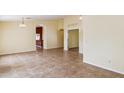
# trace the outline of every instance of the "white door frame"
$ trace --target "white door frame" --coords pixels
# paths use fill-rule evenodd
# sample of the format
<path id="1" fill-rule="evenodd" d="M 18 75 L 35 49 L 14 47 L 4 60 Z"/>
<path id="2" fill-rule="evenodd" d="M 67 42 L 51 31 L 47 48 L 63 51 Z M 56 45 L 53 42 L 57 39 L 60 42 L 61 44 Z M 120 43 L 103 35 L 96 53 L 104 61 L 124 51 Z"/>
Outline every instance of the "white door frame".
<path id="1" fill-rule="evenodd" d="M 79 31 L 79 54 L 80 52 L 80 48 L 81 50 L 80 43 L 80 28 L 75 28 L 71 29 L 65 29 L 64 34 L 64 50 L 68 51 L 69 49 L 69 30 L 71 30 L 78 29 Z"/>
<path id="2" fill-rule="evenodd" d="M 69 29 L 68 32 L 68 42 L 67 40 L 68 46 L 68 51 L 69 49 L 69 32 L 72 30 L 77 30 L 79 35 L 79 29 Z M 79 43 L 78 44 L 78 49 L 79 47 Z M 79 41 L 80 41 L 79 39 L 78 43 Z M 79 38 L 79 37 L 78 36 L 78 38 Z"/>

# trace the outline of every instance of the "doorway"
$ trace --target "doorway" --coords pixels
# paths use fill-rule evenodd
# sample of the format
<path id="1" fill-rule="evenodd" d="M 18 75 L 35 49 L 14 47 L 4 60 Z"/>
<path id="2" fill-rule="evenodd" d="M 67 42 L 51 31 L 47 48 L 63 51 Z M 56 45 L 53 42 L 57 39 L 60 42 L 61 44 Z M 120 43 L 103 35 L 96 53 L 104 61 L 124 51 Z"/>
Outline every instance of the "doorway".
<path id="1" fill-rule="evenodd" d="M 69 51 L 77 51 L 78 53 L 79 49 L 79 29 L 71 29 L 73 30 L 68 30 L 68 47 Z"/>
<path id="2" fill-rule="evenodd" d="M 43 27 L 36 27 L 36 48 L 37 50 L 42 49 L 43 49 Z"/>

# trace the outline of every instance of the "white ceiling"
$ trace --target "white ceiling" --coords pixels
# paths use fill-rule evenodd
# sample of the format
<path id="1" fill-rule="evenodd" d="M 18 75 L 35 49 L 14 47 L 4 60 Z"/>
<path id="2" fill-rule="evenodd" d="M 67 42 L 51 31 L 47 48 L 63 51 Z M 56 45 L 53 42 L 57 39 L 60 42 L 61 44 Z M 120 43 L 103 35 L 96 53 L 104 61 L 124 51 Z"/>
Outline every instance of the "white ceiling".
<path id="1" fill-rule="evenodd" d="M 30 20 L 54 20 L 54 19 L 63 19 L 65 17 L 65 15 L 0 15 L 0 21 L 17 21 L 17 20 L 22 20 L 22 17 L 24 17 L 27 20 L 26 18 L 32 18 Z M 29 19 L 28 19 L 29 20 Z"/>

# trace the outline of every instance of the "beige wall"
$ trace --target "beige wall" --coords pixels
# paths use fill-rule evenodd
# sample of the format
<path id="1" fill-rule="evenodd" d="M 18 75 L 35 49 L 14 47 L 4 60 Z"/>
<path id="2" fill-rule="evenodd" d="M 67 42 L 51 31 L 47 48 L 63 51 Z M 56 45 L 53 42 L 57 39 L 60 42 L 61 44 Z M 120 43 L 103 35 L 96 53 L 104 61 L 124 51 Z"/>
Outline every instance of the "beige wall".
<path id="1" fill-rule="evenodd" d="M 19 23 L 20 22 L 0 22 L 0 54 L 5 54 L 16 53 L 20 52 L 33 51 L 36 49 L 35 46 L 35 33 L 34 22 L 28 22 L 26 23 L 27 27 L 25 28 L 20 28 L 18 27 Z"/>
<path id="2" fill-rule="evenodd" d="M 20 22 L 0 22 L 0 54 L 7 54 L 23 52 L 31 51 L 35 51 L 36 49 L 35 45 L 36 43 L 35 39 L 36 29 L 37 26 L 42 25 L 43 27 L 43 35 L 44 45 L 44 49 L 49 49 L 63 47 L 63 34 L 64 32 L 58 30 L 62 28 L 63 28 L 63 20 L 52 20 L 46 21 L 34 20 L 36 21 L 31 21 L 27 22 L 26 20 L 26 23 L 27 27 L 25 28 L 21 28 L 18 26 Z"/>
<path id="3" fill-rule="evenodd" d="M 69 48 L 72 48 L 79 47 L 79 30 L 77 29 L 73 30 L 69 30 Z"/>
<path id="4" fill-rule="evenodd" d="M 47 49 L 56 48 L 58 47 L 57 44 L 58 46 L 57 41 L 57 31 L 58 33 L 57 26 L 58 25 L 57 21 L 51 21 L 53 22 L 49 22 L 48 25 L 46 22 L 47 32 Z"/>
<path id="5" fill-rule="evenodd" d="M 65 18 L 64 19 L 64 50 L 68 50 L 68 30 L 79 29 L 79 52 L 82 53 L 83 53 L 83 30 L 81 25 L 82 23 L 81 19 L 80 21 L 79 18 L 81 16 L 76 15 L 78 16 L 75 15 L 73 16 L 69 16 Z"/>
<path id="6" fill-rule="evenodd" d="M 57 34 L 58 32 L 57 37 L 57 41 L 58 47 L 64 47 L 64 20 L 62 19 L 60 20 L 58 20 L 58 30 Z"/>
<path id="7" fill-rule="evenodd" d="M 84 30 L 84 41 L 83 45 L 84 51 L 83 49 L 84 58 L 84 62 L 95 65 L 101 67 L 118 72 L 123 73 L 124 75 L 124 16 L 83 16 L 83 24 L 82 26 Z"/>
<path id="8" fill-rule="evenodd" d="M 1 32 L 0 34 L 0 42 L 3 42 L 2 41 L 1 36 L 2 38 L 2 34 Z M 1 43 L 0 44 L 0 55 L 1 53 L 2 46 Z M 0 25 L 0 29 L 3 29 L 2 28 L 2 25 Z M 0 30 L 0 32 L 2 31 Z"/>

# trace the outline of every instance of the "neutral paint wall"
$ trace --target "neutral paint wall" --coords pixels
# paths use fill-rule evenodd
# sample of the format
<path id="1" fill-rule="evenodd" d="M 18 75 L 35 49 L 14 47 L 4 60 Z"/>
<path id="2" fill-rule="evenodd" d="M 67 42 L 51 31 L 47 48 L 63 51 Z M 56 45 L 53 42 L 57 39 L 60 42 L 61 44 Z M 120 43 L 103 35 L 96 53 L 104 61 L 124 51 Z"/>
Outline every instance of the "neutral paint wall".
<path id="1" fill-rule="evenodd" d="M 2 33 L 0 33 L 0 42 L 2 42 L 1 37 L 2 37 Z M 1 43 L 0 43 L 0 53 L 1 53 L 1 47 L 2 47 Z M 2 29 L 2 25 L 0 25 L 0 29 Z M 1 30 L 0 31 L 1 31 Z"/>
<path id="2" fill-rule="evenodd" d="M 63 48 L 64 46 L 64 31 L 62 31 L 58 30 L 57 35 L 57 47 L 59 48 Z"/>
<path id="3" fill-rule="evenodd" d="M 64 19 L 60 19 L 59 21 L 58 19 L 58 30 L 63 29 L 64 29 Z"/>
<path id="4" fill-rule="evenodd" d="M 79 30 L 69 30 L 69 48 L 72 48 L 79 47 Z"/>
<path id="5" fill-rule="evenodd" d="M 58 20 L 58 28 L 57 37 L 57 41 L 58 47 L 64 47 L 64 20 L 62 19 L 60 20 Z"/>
<path id="6" fill-rule="evenodd" d="M 78 16 L 75 15 L 73 16 L 69 16 L 65 18 L 64 19 L 64 50 L 68 50 L 68 30 L 79 29 L 79 52 L 82 53 L 83 53 L 83 30 L 81 24 L 83 24 L 82 20 L 79 20 L 79 17 L 81 16 L 76 15 Z"/>
<path id="7" fill-rule="evenodd" d="M 19 22 L 0 22 L 0 54 L 8 54 L 22 52 L 30 51 L 34 51 L 36 50 L 35 45 L 35 33 L 34 22 L 32 21 L 28 22 L 26 22 L 27 27 L 25 28 L 21 28 L 17 25 L 19 25 Z"/>
<path id="8" fill-rule="evenodd" d="M 27 27 L 25 28 L 19 28 L 19 22 L 0 22 L 0 54 L 7 54 L 23 52 L 31 51 L 35 51 L 36 49 L 35 45 L 36 45 L 35 37 L 36 31 L 36 27 L 40 25 L 41 26 L 42 24 L 43 28 L 43 35 L 44 45 L 44 49 L 49 49 L 63 47 L 62 42 L 63 44 L 62 37 L 63 39 L 62 35 L 63 37 L 63 32 L 59 31 L 59 29 L 63 28 L 63 20 L 51 20 L 47 21 L 35 20 L 36 21 L 31 21 L 27 22 L 26 20 L 26 23 Z"/>
<path id="9" fill-rule="evenodd" d="M 58 32 L 57 28 L 58 24 L 57 21 L 52 21 L 47 23 L 46 21 L 46 24 L 45 24 L 47 28 L 47 49 L 55 48 L 59 47 L 57 45 L 57 32 Z"/>
<path id="10" fill-rule="evenodd" d="M 124 16 L 83 16 L 83 25 L 82 25 L 84 32 L 83 50 L 84 58 L 84 62 L 95 65 L 101 67 L 118 72 L 124 74 Z"/>

